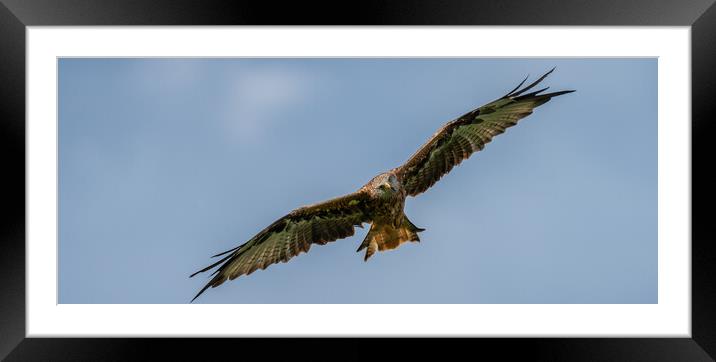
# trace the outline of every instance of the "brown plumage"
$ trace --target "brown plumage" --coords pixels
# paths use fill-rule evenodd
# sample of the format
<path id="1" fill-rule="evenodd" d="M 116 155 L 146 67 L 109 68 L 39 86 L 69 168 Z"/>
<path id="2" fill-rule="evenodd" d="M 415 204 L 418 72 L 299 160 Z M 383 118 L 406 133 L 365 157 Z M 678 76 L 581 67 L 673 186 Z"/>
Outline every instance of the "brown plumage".
<path id="1" fill-rule="evenodd" d="M 320 203 L 299 208 L 277 220 L 243 244 L 213 257 L 224 257 L 193 275 L 218 267 L 212 274 L 213 278 L 199 291 L 192 301 L 208 288 L 267 267 L 272 264 L 286 261 L 302 252 L 307 252 L 313 243 L 321 245 L 354 235 L 355 227 L 362 227 L 362 223 L 371 223 L 371 228 L 357 251 L 366 249 L 364 260 L 368 260 L 375 252 L 395 249 L 405 242 L 419 242 L 418 233 L 424 230 L 415 226 L 403 213 L 406 196 L 415 196 L 427 190 L 454 167 L 474 153 L 484 148 L 487 143 L 523 118 L 531 114 L 533 109 L 560 95 L 574 91 L 570 90 L 541 94 L 546 88 L 526 93 L 551 73 L 552 69 L 533 83 L 521 89 L 526 79 L 503 97 L 471 111 L 444 125 L 403 165 L 375 177 L 356 192 Z"/>

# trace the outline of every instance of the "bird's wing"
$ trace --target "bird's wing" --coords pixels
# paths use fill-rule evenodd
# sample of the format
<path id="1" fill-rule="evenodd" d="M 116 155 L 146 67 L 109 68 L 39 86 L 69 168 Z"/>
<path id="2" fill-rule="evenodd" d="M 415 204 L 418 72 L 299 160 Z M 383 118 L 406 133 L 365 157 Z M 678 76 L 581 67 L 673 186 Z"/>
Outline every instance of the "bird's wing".
<path id="1" fill-rule="evenodd" d="M 572 92 L 571 90 L 540 94 L 548 88 L 545 88 L 525 94 L 554 70 L 552 69 L 533 83 L 519 90 L 526 79 L 510 92 L 504 96 L 492 102 L 473 110 L 446 124 L 427 142 L 403 165 L 395 169 L 400 177 L 408 195 L 414 196 L 425 191 L 434 184 L 454 167 L 469 157 L 473 153 L 483 149 L 486 144 L 491 141 L 493 137 L 504 132 L 506 128 L 515 125 L 517 121 L 531 114 L 533 109 L 547 102 L 553 97 Z"/>
<path id="2" fill-rule="evenodd" d="M 302 252 L 307 252 L 313 243 L 322 245 L 335 240 L 348 237 L 353 235 L 355 226 L 362 226 L 362 223 L 371 221 L 371 200 L 367 193 L 359 191 L 357 192 L 316 204 L 299 208 L 280 218 L 243 244 L 237 247 L 213 256 L 215 257 L 226 255 L 222 259 L 191 275 L 192 276 L 219 266 L 211 275 L 215 275 L 199 292 L 192 301 L 204 292 L 208 287 L 215 287 L 227 280 L 232 280 L 242 275 L 250 274 L 259 268 L 264 269 L 274 263 L 285 262 Z"/>

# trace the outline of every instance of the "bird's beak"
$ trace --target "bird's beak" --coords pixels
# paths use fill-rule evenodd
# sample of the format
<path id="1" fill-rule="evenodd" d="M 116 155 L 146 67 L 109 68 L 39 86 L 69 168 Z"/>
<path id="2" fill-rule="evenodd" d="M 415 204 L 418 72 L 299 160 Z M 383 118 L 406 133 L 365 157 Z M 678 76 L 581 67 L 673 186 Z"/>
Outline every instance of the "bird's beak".
<path id="1" fill-rule="evenodd" d="M 383 185 L 392 190 L 395 191 L 390 183 L 386 182 Z"/>

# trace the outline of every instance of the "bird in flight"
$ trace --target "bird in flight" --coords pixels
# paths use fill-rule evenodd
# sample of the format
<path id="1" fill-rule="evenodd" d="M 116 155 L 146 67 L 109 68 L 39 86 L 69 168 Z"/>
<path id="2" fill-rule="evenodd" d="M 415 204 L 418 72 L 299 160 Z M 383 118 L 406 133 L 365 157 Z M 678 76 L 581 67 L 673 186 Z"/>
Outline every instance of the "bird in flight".
<path id="1" fill-rule="evenodd" d="M 362 227 L 362 223 L 370 223 L 371 227 L 357 250 L 359 252 L 365 249 L 364 260 L 368 260 L 375 252 L 395 249 L 405 242 L 419 242 L 418 233 L 425 230 L 414 225 L 403 212 L 406 196 L 415 196 L 424 192 L 457 165 L 474 153 L 483 149 L 487 143 L 523 118 L 531 114 L 535 108 L 547 102 L 554 97 L 575 91 L 570 89 L 544 94 L 545 88 L 527 93 L 551 73 L 554 68 L 533 82 L 521 89 L 527 78 L 511 91 L 498 99 L 471 111 L 447 123 L 440 129 L 402 165 L 376 176 L 355 192 L 319 203 L 297 208 L 269 225 L 243 244 L 213 256 L 222 258 L 191 276 L 210 270 L 218 266 L 209 282 L 197 293 L 192 302 L 210 287 L 216 287 L 228 280 L 253 273 L 257 269 L 266 269 L 269 265 L 287 261 L 302 252 L 307 252 L 313 244 L 321 245 L 354 235 L 355 227 Z"/>

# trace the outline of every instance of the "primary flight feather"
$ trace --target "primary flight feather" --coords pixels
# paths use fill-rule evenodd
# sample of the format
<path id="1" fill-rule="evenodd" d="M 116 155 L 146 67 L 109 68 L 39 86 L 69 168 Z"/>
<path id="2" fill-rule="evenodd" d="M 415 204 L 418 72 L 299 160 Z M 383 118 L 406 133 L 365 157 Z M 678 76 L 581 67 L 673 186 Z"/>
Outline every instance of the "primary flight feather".
<path id="1" fill-rule="evenodd" d="M 207 289 L 279 262 L 285 262 L 302 252 L 307 252 L 313 244 L 321 245 L 354 235 L 355 227 L 362 227 L 363 222 L 372 224 L 369 231 L 357 251 L 366 250 L 364 257 L 366 261 L 377 251 L 392 250 L 409 241 L 419 241 L 418 233 L 424 230 L 411 223 L 403 212 L 406 196 L 415 196 L 427 190 L 454 167 L 474 153 L 484 148 L 487 143 L 523 118 L 531 114 L 535 108 L 548 102 L 551 98 L 574 91 L 567 90 L 543 94 L 547 87 L 527 93 L 552 72 L 554 68 L 534 82 L 520 89 L 526 79 L 511 91 L 494 101 L 473 110 L 444 125 L 402 165 L 375 177 L 356 192 L 323 202 L 298 208 L 275 221 L 243 244 L 214 256 L 221 257 L 218 261 L 195 273 L 190 276 L 218 267 L 212 274 L 212 279 L 195 295 L 193 301 Z"/>

